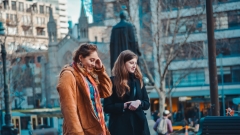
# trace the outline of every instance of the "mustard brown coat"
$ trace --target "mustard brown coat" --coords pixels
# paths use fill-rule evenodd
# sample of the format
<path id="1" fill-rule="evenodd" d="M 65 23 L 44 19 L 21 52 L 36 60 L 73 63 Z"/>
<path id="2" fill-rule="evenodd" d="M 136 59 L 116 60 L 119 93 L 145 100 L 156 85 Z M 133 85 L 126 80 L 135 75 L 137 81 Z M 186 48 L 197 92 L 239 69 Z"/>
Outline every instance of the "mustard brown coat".
<path id="1" fill-rule="evenodd" d="M 61 110 L 64 118 L 63 127 L 63 134 L 66 135 L 100 135 L 103 131 L 99 122 L 98 119 L 95 114 L 92 106 L 92 102 L 87 92 L 88 89 L 85 85 L 84 81 L 81 77 L 81 75 L 70 66 L 66 66 L 61 70 L 59 81 L 57 87 L 60 96 L 60 100 Z M 99 94 L 101 98 L 105 98 L 110 96 L 112 93 L 112 85 L 111 81 L 106 72 L 104 67 L 101 69 L 93 71 L 98 75 L 98 78 L 100 83 L 98 86 Z M 110 135 L 108 129 L 106 135 Z"/>

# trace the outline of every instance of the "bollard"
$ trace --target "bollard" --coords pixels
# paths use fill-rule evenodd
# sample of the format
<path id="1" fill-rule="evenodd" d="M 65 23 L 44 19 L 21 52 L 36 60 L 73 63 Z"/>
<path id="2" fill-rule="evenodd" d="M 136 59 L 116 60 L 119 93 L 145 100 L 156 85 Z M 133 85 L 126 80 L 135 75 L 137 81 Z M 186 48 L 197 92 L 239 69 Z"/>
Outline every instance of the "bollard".
<path id="1" fill-rule="evenodd" d="M 188 135 L 188 126 L 185 126 L 185 135 Z"/>

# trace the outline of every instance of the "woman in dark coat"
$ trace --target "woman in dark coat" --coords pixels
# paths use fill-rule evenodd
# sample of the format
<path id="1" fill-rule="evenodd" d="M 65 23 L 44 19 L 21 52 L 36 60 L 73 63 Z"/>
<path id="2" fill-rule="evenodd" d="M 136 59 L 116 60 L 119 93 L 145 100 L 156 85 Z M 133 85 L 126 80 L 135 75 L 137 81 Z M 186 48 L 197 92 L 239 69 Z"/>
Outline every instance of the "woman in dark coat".
<path id="1" fill-rule="evenodd" d="M 112 88 L 113 94 L 109 97 L 104 100 L 104 109 L 105 113 L 110 113 L 109 126 L 109 130 L 112 135 L 150 135 L 149 129 L 147 121 L 145 114 L 143 110 L 148 110 L 150 105 L 148 96 L 144 85 L 143 84 L 141 71 L 137 65 L 137 55 L 127 49 L 126 51 L 121 52 L 116 62 L 115 63 L 112 71 L 114 76 L 111 78 L 113 85 L 113 90 Z"/>

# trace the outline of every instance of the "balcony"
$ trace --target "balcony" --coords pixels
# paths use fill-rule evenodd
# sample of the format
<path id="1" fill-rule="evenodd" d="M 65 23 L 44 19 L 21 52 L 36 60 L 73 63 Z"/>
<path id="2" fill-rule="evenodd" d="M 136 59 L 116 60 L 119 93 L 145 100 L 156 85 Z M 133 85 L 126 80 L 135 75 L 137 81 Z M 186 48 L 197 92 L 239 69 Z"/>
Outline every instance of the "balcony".
<path id="1" fill-rule="evenodd" d="M 32 24 L 30 23 L 23 23 L 22 26 L 23 31 L 28 31 L 32 26 Z"/>
<path id="2" fill-rule="evenodd" d="M 43 29 L 46 28 L 46 24 L 35 24 L 35 26 L 38 30 L 39 27 L 39 29 Z"/>
<path id="3" fill-rule="evenodd" d="M 17 25 L 17 21 L 12 20 L 8 19 L 6 21 L 6 25 L 9 27 L 16 27 Z"/>
<path id="4" fill-rule="evenodd" d="M 44 28 L 37 27 L 36 29 L 37 31 L 37 36 L 46 36 L 46 33 Z"/>

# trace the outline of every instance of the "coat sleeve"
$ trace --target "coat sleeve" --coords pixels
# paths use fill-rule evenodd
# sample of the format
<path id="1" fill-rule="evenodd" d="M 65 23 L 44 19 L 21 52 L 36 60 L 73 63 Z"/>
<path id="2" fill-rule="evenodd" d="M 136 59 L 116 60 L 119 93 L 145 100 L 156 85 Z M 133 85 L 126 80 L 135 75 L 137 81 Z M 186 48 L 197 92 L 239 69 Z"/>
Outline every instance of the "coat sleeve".
<path id="1" fill-rule="evenodd" d="M 146 89 L 144 84 L 141 90 L 142 92 L 141 106 L 142 109 L 144 110 L 148 110 L 150 106 L 149 98 L 146 90 Z"/>
<path id="2" fill-rule="evenodd" d="M 116 98 L 114 94 L 113 94 L 109 97 L 104 99 L 104 112 L 107 113 L 123 113 L 124 111 L 124 103 L 116 103 L 114 100 L 114 98 Z M 113 85 L 113 78 L 112 76 L 110 80 L 112 83 Z M 112 88 L 112 92 L 114 90 L 113 86 Z"/>
<path id="3" fill-rule="evenodd" d="M 64 119 L 64 123 L 66 124 L 66 128 L 64 128 L 65 132 L 69 135 L 84 135 L 83 129 L 79 119 L 77 110 L 76 93 L 76 81 L 74 75 L 70 72 L 72 71 L 63 71 L 60 76 L 57 88 L 60 98 L 61 109 Z"/>
<path id="4" fill-rule="evenodd" d="M 100 97 L 101 98 L 105 98 L 111 96 L 112 92 L 112 83 L 110 79 L 105 70 L 104 65 L 101 69 L 97 70 L 95 68 L 95 72 L 98 76 L 98 77 L 100 84 L 98 86 Z"/>
<path id="5" fill-rule="evenodd" d="M 107 113 L 123 113 L 124 111 L 124 103 L 115 103 L 114 100 L 114 96 L 113 95 L 109 97 L 104 99 L 104 112 Z"/>

